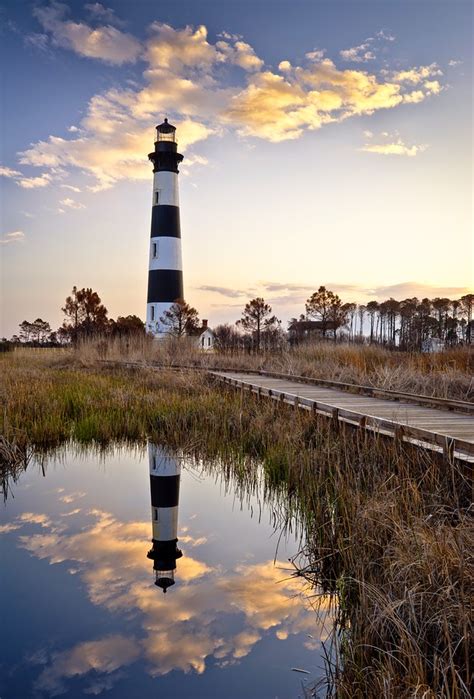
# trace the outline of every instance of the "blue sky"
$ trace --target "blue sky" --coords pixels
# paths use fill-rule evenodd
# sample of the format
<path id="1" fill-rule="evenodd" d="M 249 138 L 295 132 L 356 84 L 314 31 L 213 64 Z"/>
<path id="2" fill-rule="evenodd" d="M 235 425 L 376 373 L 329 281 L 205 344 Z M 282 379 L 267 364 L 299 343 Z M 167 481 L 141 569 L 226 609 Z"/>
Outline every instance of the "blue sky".
<path id="1" fill-rule="evenodd" d="M 180 177 L 185 296 L 212 323 L 236 320 L 246 300 L 257 294 L 265 296 L 283 320 L 302 312 L 305 298 L 321 284 L 328 284 L 346 300 L 366 301 L 372 298 L 446 295 L 455 297 L 467 292 L 472 282 L 471 193 L 472 5 L 467 2 L 309 2 L 236 2 L 177 2 L 44 3 L 9 2 L 2 5 L 2 60 L 4 66 L 2 144 L 2 334 L 11 335 L 20 321 L 41 316 L 57 327 L 61 321 L 60 307 L 73 285 L 95 287 L 113 316 L 134 313 L 144 318 L 152 176 L 147 157 L 153 142 L 153 127 L 167 114 L 178 127 L 178 139 L 185 156 Z"/>

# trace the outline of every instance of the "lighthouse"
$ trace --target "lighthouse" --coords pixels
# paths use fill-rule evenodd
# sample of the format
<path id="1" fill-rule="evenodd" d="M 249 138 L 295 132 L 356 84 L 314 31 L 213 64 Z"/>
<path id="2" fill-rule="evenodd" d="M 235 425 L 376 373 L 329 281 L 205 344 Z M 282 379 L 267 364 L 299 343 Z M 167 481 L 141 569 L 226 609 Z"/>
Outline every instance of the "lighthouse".
<path id="1" fill-rule="evenodd" d="M 166 118 L 156 128 L 155 149 L 148 156 L 153 165 L 153 190 L 149 263 L 146 326 L 148 331 L 158 338 L 163 337 L 165 332 L 160 319 L 176 300 L 183 298 L 183 285 L 178 181 L 178 166 L 184 157 L 177 152 L 176 129 Z"/>
<path id="2" fill-rule="evenodd" d="M 183 556 L 177 545 L 178 540 L 177 536 L 180 474 L 181 469 L 179 460 L 164 453 L 162 449 L 151 443 L 148 446 L 150 479 L 152 522 L 152 547 L 146 556 L 153 561 L 153 568 L 155 575 L 155 585 L 161 588 L 164 592 L 175 583 L 174 577 L 177 559 Z"/>

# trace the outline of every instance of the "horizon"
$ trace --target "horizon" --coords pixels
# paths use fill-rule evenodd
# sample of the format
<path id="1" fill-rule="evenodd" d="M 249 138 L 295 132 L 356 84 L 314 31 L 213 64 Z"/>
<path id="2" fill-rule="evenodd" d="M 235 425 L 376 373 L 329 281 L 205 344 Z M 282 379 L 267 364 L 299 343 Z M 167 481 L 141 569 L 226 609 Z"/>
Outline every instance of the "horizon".
<path id="1" fill-rule="evenodd" d="M 179 151 L 184 153 L 180 182 L 185 298 L 212 326 L 224 322 L 236 323 L 247 300 L 262 295 L 283 323 L 303 312 L 306 299 L 322 285 L 338 293 L 344 302 L 445 296 L 456 300 L 472 290 L 472 145 L 471 4 L 466 2 L 413 3 L 281 2 L 272 0 L 242 12 L 248 3 L 181 2 L 155 10 L 149 4 L 107 3 L 42 3 L 32 8 L 3 2 L 3 63 L 17 67 L 5 76 L 3 157 L 0 167 L 4 209 L 1 234 L 2 282 L 1 336 L 17 334 L 19 323 L 41 317 L 55 328 L 62 324 L 61 307 L 73 286 L 94 288 L 113 317 L 134 314 L 145 320 L 147 272 L 153 174 L 146 155 L 152 150 L 154 127 L 166 116 L 176 125 Z"/>

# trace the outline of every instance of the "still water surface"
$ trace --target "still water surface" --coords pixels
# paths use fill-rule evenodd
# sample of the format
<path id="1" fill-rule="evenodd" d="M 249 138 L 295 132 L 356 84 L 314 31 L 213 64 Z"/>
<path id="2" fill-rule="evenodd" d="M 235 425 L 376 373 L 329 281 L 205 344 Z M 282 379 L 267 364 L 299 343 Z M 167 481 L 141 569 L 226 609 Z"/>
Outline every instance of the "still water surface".
<path id="1" fill-rule="evenodd" d="M 258 484 L 244 489 L 205 464 L 195 464 L 150 445 L 147 451 L 119 449 L 102 457 L 89 451 L 79 455 L 73 448 L 48 461 L 44 476 L 39 465 L 33 462 L 15 485 L 2 509 L 0 550 L 2 615 L 0 699 L 98 696 L 137 699 L 144 697 L 295 699 L 304 695 L 303 689 L 323 675 L 321 645 L 330 623 L 325 611 L 314 611 L 315 596 L 302 580 L 292 576 L 288 560 L 301 547 L 301 538 L 282 533 L 275 525 L 275 505 Z M 177 526 L 178 544 L 160 541 L 172 537 Z M 295 673 L 292 668 L 302 668 L 310 674 Z"/>

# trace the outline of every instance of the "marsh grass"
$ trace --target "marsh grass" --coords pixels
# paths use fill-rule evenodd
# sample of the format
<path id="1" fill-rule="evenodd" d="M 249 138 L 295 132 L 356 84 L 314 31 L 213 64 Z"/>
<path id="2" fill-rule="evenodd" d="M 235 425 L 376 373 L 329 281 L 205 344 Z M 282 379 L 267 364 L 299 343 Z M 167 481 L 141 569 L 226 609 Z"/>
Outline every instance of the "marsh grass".
<path id="1" fill-rule="evenodd" d="M 469 347 L 456 348 L 438 353 L 412 353 L 395 351 L 374 345 L 334 343 L 330 341 L 309 343 L 279 352 L 255 354 L 236 352 L 231 354 L 205 353 L 198 350 L 190 338 L 157 342 L 146 336 L 129 339 L 113 338 L 94 339 L 81 343 L 74 354 L 74 361 L 89 366 L 101 360 L 140 362 L 146 364 L 154 363 L 164 366 L 186 365 L 209 368 L 265 370 L 366 385 L 439 397 L 471 401 L 474 397 L 474 350 Z"/>
<path id="2" fill-rule="evenodd" d="M 335 655 L 328 654 L 327 689 L 314 690 L 346 698 L 469 698 L 471 672 L 469 640 L 472 636 L 473 546 L 471 484 L 463 467 L 411 446 L 342 426 L 337 431 L 327 419 L 251 396 L 212 386 L 201 372 L 105 367 L 66 352 L 50 358 L 15 353 L 0 357 L 5 405 L 0 429 L 6 441 L 24 450 L 33 447 L 38 453 L 72 440 L 79 444 L 145 443 L 147 437 L 200 460 L 213 459 L 243 481 L 260 464 L 268 488 L 284 493 L 292 512 L 298 511 L 306 529 L 306 564 L 295 571 L 338 599 L 338 615 L 335 630 Z"/>

